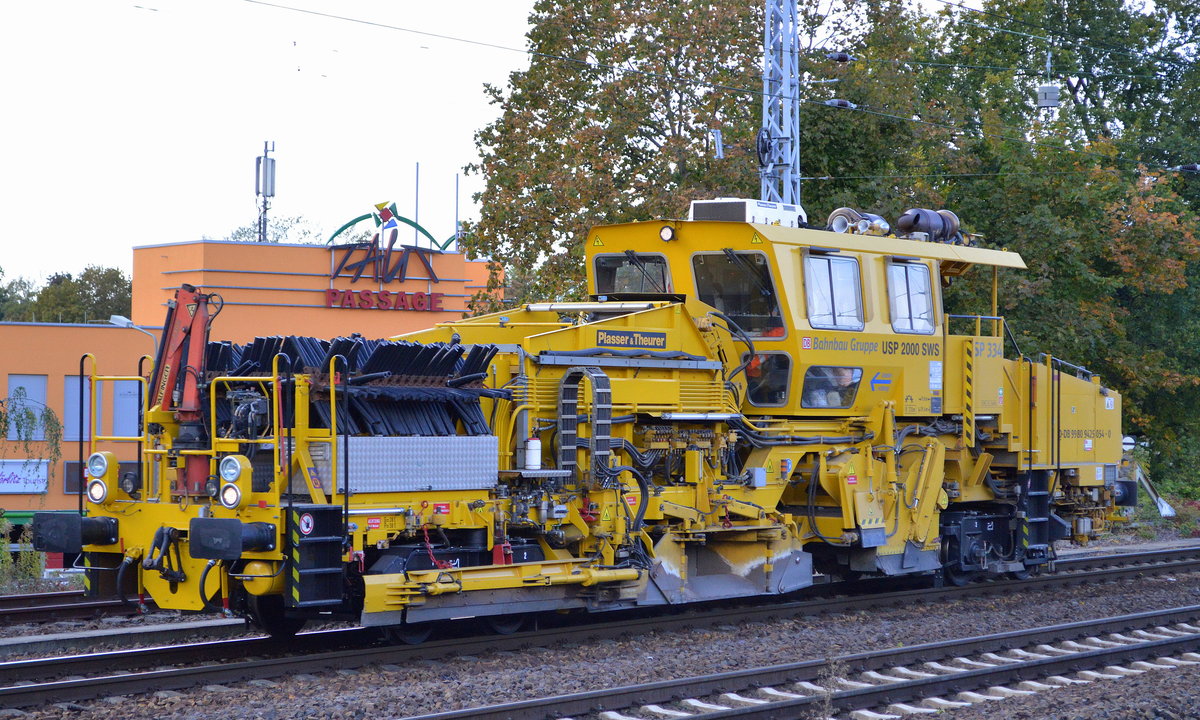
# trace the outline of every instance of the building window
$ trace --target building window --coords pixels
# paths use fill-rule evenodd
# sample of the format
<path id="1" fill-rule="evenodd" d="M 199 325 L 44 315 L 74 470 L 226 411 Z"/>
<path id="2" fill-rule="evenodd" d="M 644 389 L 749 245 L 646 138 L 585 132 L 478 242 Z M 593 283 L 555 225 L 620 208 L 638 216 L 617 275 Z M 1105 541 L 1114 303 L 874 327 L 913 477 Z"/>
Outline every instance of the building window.
<path id="1" fill-rule="evenodd" d="M 141 407 L 140 402 L 140 391 L 141 383 L 135 380 L 114 381 L 114 399 L 112 425 L 112 435 L 120 437 L 135 437 L 140 435 L 139 416 Z"/>
<path id="2" fill-rule="evenodd" d="M 932 334 L 934 330 L 932 290 L 929 268 L 925 264 L 919 263 L 891 261 L 888 266 L 889 295 L 893 330 L 900 333 Z"/>
<path id="3" fill-rule="evenodd" d="M 595 257 L 597 295 L 617 294 L 663 294 L 672 292 L 669 272 L 666 258 L 660 255 L 640 254 L 629 251 L 622 255 L 600 255 Z"/>
<path id="4" fill-rule="evenodd" d="M 725 314 L 750 336 L 758 338 L 782 338 L 786 334 L 780 311 L 779 301 L 774 289 L 767 257 L 761 252 L 737 252 L 726 250 L 722 253 L 706 253 L 693 255 L 693 267 L 697 299 Z"/>
<path id="5" fill-rule="evenodd" d="M 46 408 L 47 375 L 32 375 L 10 374 L 8 378 L 8 391 L 5 403 L 8 418 L 7 439 L 11 441 L 41 441 L 46 439 L 41 417 Z"/>
<path id="6" fill-rule="evenodd" d="M 862 377 L 862 369 L 855 367 L 813 366 L 806 370 L 802 392 L 802 408 L 848 408 L 852 406 Z"/>
<path id="7" fill-rule="evenodd" d="M 78 441 L 91 439 L 89 434 L 99 419 L 96 415 L 91 414 L 91 400 L 89 390 L 89 384 L 85 378 L 81 383 L 80 376 L 69 375 L 64 377 L 64 409 L 62 421 L 64 441 Z M 95 389 L 97 402 L 102 408 L 103 404 L 102 398 L 103 385 L 98 384 Z M 80 427 L 80 388 L 81 384 L 83 389 L 83 425 Z M 102 434 L 102 427 L 96 427 L 96 434 Z"/>
<path id="8" fill-rule="evenodd" d="M 805 260 L 805 277 L 807 293 L 809 322 L 815 329 L 862 330 L 864 326 L 858 260 L 852 257 L 810 253 Z"/>
<path id="9" fill-rule="evenodd" d="M 85 466 L 77 461 L 68 461 L 64 463 L 63 487 L 64 494 L 72 495 L 77 495 L 81 493 L 84 485 L 83 476 Z"/>

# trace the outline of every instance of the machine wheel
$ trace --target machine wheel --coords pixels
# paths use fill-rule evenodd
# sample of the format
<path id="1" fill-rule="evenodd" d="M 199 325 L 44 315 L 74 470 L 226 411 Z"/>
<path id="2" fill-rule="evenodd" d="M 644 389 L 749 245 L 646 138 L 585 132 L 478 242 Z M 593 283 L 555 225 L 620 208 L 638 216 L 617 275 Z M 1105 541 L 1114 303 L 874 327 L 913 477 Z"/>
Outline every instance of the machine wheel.
<path id="1" fill-rule="evenodd" d="M 248 595 L 248 601 L 252 622 L 273 638 L 291 638 L 306 624 L 306 619 L 286 617 L 284 613 L 284 604 L 282 595 Z"/>
<path id="2" fill-rule="evenodd" d="M 433 632 L 434 624 L 426 623 L 405 624 L 385 627 L 383 631 L 388 641 L 394 644 L 417 645 L 422 643 L 429 639 Z"/>
<path id="3" fill-rule="evenodd" d="M 492 632 L 499 635 L 511 635 L 525 629 L 531 618 L 528 614 L 516 614 L 514 615 L 503 615 L 487 616 L 482 619 L 483 625 Z"/>
<path id="4" fill-rule="evenodd" d="M 950 538 L 944 545 L 946 553 L 945 558 L 956 558 L 952 560 L 944 560 L 942 570 L 945 581 L 953 586 L 960 587 L 970 584 L 978 575 L 977 571 L 961 569 L 958 559 L 959 555 L 958 541 Z"/>
<path id="5" fill-rule="evenodd" d="M 966 586 L 976 579 L 977 573 L 974 571 L 965 571 L 960 569 L 956 566 L 952 567 L 947 565 L 943 567 L 943 575 L 946 581 L 950 584 L 957 587 Z"/>

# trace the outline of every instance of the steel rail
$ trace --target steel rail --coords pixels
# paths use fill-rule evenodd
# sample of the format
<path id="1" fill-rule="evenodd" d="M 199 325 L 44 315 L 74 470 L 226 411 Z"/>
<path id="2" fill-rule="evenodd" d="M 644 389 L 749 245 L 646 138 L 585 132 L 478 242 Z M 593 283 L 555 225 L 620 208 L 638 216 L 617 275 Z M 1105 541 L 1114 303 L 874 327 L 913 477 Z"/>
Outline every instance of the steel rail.
<path id="1" fill-rule="evenodd" d="M 700 697 L 820 679 L 832 664 L 847 672 L 862 672 L 949 658 L 1188 621 L 1200 618 L 1200 604 L 1180 608 L 1140 613 L 843 656 L 830 660 L 824 659 L 741 670 L 724 673 L 416 716 L 408 720 L 502 720 L 564 717 Z M 1033 679 L 1100 666 L 1200 649 L 1200 635 L 1190 635 L 1013 663 L 921 679 L 779 701 L 763 705 L 704 712 L 705 720 L 725 718 L 794 719 L 809 705 L 829 703 L 836 711 L 860 709 L 993 685 Z"/>
<path id="2" fill-rule="evenodd" d="M 89 597 L 82 591 L 57 591 L 51 592 L 0 596 L 0 623 L 32 623 L 71 619 L 82 619 L 100 617 L 108 615 L 133 615 L 139 612 L 136 604 L 126 604 L 114 597 Z M 146 604 L 153 608 L 153 601 L 147 597 Z"/>
<path id="3" fill-rule="evenodd" d="M 37 593 L 6 595 L 0 595 L 0 610 L 6 610 L 12 608 L 25 608 L 49 605 L 57 605 L 85 599 L 83 591 L 77 590 L 68 590 Z"/>
<path id="4" fill-rule="evenodd" d="M 416 646 L 368 646 L 379 637 L 373 630 L 359 629 L 303 633 L 290 643 L 259 637 L 0 663 L 0 683 L 12 685 L 0 688 L 0 707 L 18 707 L 37 704 L 49 697 L 62 701 L 185 687 L 231 679 L 242 680 L 381 663 L 395 663 L 492 650 L 518 650 L 532 646 L 546 646 L 578 638 L 579 623 L 504 636 L 473 637 L 439 641 Z M 1168 572 L 1184 572 L 1200 569 L 1200 552 L 1193 548 L 1190 559 L 1036 576 L 1029 579 L 978 583 L 967 586 L 813 598 L 780 603 L 727 606 L 701 606 L 676 615 L 637 616 L 630 613 L 606 614 L 603 621 L 586 623 L 588 638 L 601 639 L 672 629 L 768 620 L 773 618 L 857 610 L 1009 592 L 1018 589 L 1046 588 Z M 221 665 L 132 673 L 118 676 L 46 682 L 51 677 L 123 670 L 222 660 Z M 230 659 L 273 653 L 307 653 L 299 656 L 230 663 Z M 340 642 L 357 648 L 322 653 Z"/>

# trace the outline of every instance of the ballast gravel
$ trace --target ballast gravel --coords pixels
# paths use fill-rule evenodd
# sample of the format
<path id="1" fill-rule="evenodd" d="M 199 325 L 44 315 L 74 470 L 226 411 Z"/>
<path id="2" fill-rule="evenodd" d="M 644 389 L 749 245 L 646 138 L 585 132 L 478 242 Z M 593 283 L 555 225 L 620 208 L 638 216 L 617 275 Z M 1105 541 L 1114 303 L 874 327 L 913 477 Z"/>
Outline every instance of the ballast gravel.
<path id="1" fill-rule="evenodd" d="M 316 718 L 385 720 L 491 704 L 812 659 L 1184 605 L 1200 604 L 1200 572 L 1173 576 L 1150 576 L 1132 580 L 840 614 L 823 614 L 772 621 L 650 633 L 613 640 L 590 641 L 582 627 L 578 641 L 550 648 L 485 652 L 455 658 L 359 668 L 355 671 L 273 678 L 274 687 L 262 682 L 226 683 L 221 688 L 166 692 L 27 709 L 22 717 L 34 719 L 70 717 L 82 720 L 122 720 L 136 716 L 169 720 L 199 720 L 203 718 L 285 720 Z M 1200 665 L 1174 670 L 1161 670 L 943 713 L 941 717 L 979 718 L 1175 720 L 1200 717 Z"/>

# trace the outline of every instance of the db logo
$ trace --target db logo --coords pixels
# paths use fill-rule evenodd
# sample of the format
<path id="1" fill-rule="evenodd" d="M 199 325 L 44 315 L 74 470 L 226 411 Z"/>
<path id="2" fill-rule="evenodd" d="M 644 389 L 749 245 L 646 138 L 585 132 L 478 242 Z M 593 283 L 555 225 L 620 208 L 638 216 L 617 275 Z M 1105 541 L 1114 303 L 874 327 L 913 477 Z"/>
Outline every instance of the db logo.
<path id="1" fill-rule="evenodd" d="M 302 534 L 307 536 L 314 530 L 314 520 L 312 514 L 306 513 L 300 517 L 299 524 L 299 529 Z"/>
<path id="2" fill-rule="evenodd" d="M 802 337 L 802 349 L 811 350 L 813 346 L 813 342 L 811 337 Z"/>

